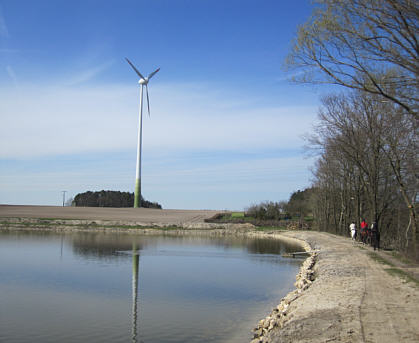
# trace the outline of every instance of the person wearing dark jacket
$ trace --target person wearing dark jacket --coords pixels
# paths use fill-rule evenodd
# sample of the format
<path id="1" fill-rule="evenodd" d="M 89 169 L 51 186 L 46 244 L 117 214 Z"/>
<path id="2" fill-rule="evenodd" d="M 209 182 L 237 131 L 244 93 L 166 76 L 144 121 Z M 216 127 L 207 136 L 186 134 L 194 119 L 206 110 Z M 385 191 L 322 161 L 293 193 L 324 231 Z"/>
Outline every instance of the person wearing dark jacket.
<path id="1" fill-rule="evenodd" d="M 379 251 L 380 234 L 379 232 L 377 223 L 374 221 L 371 226 L 371 244 L 374 248 L 374 250 L 378 249 Z"/>

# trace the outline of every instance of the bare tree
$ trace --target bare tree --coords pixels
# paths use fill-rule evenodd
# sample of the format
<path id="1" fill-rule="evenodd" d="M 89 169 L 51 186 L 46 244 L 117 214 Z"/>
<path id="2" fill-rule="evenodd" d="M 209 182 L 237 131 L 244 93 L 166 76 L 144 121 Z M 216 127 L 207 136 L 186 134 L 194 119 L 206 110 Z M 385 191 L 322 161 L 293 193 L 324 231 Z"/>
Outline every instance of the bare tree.
<path id="1" fill-rule="evenodd" d="M 73 197 L 69 197 L 65 202 L 65 206 L 72 206 L 73 204 L 74 199 Z"/>
<path id="2" fill-rule="evenodd" d="M 320 223 L 326 227 L 333 226 L 337 233 L 346 233 L 349 220 L 360 220 L 366 216 L 370 220 L 379 222 L 384 233 L 384 237 L 388 242 L 396 240 L 411 252 L 416 253 L 416 235 L 417 227 L 415 207 L 417 176 L 416 160 L 417 142 L 417 130 L 412 126 L 416 121 L 397 105 L 382 102 L 378 96 L 358 91 L 348 95 L 331 95 L 324 98 L 322 107 L 319 112 L 319 123 L 310 141 L 311 145 L 322 150 L 314 172 L 318 200 L 315 204 L 317 217 L 321 217 Z M 400 224 L 400 213 L 406 214 L 407 209 L 409 214 L 408 234 L 401 237 Z M 412 247 L 407 246 L 410 240 Z"/>
<path id="3" fill-rule="evenodd" d="M 408 210 L 410 219 L 408 227 L 406 231 L 406 245 L 410 244 L 408 232 L 411 231 L 412 243 L 415 249 L 418 228 L 417 226 L 416 199 L 418 192 L 418 184 L 419 174 L 417 152 L 419 148 L 417 121 L 414 120 L 398 107 L 388 103 L 379 103 L 380 110 L 387 115 L 383 116 L 384 126 L 384 133 L 383 137 L 384 143 L 383 150 L 388 161 L 392 169 L 394 177 L 398 184 L 401 196 Z"/>
<path id="4" fill-rule="evenodd" d="M 419 11 L 418 2 L 414 0 L 316 0 L 318 6 L 309 21 L 300 27 L 292 49 L 286 61 L 286 66 L 291 69 L 302 68 L 303 73 L 297 73 L 293 80 L 300 82 L 327 83 L 336 84 L 378 95 L 384 99 L 393 102 L 418 119 L 419 55 L 418 35 L 419 31 Z"/>

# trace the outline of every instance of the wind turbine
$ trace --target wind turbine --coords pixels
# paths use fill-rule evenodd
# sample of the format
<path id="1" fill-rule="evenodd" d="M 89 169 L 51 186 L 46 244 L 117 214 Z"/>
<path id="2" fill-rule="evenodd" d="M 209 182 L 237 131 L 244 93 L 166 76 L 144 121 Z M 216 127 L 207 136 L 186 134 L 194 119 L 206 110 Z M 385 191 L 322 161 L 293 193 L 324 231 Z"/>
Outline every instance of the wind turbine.
<path id="1" fill-rule="evenodd" d="M 134 197 L 134 208 L 141 207 L 141 161 L 142 139 L 142 117 L 143 91 L 144 87 L 146 88 L 147 104 L 149 117 L 150 115 L 150 110 L 148 90 L 148 83 L 151 78 L 160 70 L 160 67 L 146 77 L 143 76 L 138 70 L 131 62 L 127 57 L 126 59 L 127 61 L 140 78 L 139 83 L 141 85 L 140 94 L 139 117 L 138 137 L 137 152 L 136 178 Z"/>

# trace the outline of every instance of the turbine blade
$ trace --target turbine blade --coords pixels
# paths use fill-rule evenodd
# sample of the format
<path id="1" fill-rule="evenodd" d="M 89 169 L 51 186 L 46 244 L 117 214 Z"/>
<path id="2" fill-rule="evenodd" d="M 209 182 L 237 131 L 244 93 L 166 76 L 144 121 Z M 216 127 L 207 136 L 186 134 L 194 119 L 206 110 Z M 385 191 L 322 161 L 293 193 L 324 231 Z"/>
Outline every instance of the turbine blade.
<path id="1" fill-rule="evenodd" d="M 145 79 L 145 78 L 137 69 L 131 62 L 127 57 L 126 59 L 127 61 L 134 70 L 138 75 L 141 79 Z"/>
<path id="2" fill-rule="evenodd" d="M 148 85 L 145 86 L 146 88 L 147 102 L 148 112 L 149 118 L 150 116 L 150 111 L 149 98 L 148 89 Z"/>
<path id="3" fill-rule="evenodd" d="M 149 74 L 148 79 L 150 79 L 161 69 L 159 68 L 157 69 L 153 72 Z"/>

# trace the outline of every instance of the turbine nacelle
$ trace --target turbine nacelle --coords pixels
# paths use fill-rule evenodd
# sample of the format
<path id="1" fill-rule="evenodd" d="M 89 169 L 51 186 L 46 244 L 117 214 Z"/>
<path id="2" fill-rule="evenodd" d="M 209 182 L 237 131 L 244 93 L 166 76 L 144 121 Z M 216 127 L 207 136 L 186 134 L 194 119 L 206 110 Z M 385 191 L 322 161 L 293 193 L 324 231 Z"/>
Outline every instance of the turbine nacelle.
<path id="1" fill-rule="evenodd" d="M 155 70 L 155 71 L 151 73 L 146 77 L 143 76 L 139 71 L 131 62 L 127 57 L 126 60 L 130 65 L 132 68 L 140 78 L 140 80 L 138 81 L 141 86 L 141 90 L 142 90 L 142 86 L 145 86 L 146 90 L 147 102 L 148 114 L 150 115 L 149 95 L 148 94 L 148 83 L 151 78 L 161 69 L 159 68 Z M 142 100 L 142 96 L 141 94 L 141 98 Z"/>
<path id="2" fill-rule="evenodd" d="M 139 83 L 142 84 L 147 85 L 148 81 L 161 69 L 159 68 L 155 70 L 155 71 L 151 73 L 146 77 L 143 76 L 139 71 L 132 63 L 127 57 L 126 60 L 130 65 L 136 73 L 140 78 Z"/>

